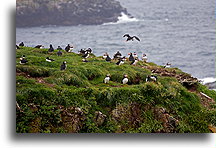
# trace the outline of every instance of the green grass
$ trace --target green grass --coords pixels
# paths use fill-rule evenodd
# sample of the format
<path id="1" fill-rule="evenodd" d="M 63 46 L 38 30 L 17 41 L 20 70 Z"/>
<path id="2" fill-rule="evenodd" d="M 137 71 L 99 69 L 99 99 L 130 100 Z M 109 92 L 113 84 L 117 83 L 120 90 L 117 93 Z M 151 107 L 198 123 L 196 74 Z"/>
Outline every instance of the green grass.
<path id="1" fill-rule="evenodd" d="M 82 57 L 75 53 L 67 53 L 63 51 L 63 55 L 58 57 L 55 50 L 53 53 L 47 53 L 47 49 L 39 49 L 28 47 L 24 47 L 16 51 L 16 69 L 17 73 L 16 80 L 16 99 L 22 111 L 17 109 L 16 128 L 16 132 L 21 133 L 37 132 L 44 133 L 53 133 L 60 132 L 67 133 L 72 129 L 69 125 L 76 127 L 74 132 L 110 133 L 128 133 L 157 132 L 164 128 L 162 122 L 155 117 L 153 110 L 159 106 L 165 109 L 170 115 L 179 120 L 179 123 L 175 130 L 176 132 L 187 133 L 185 132 L 197 133 L 210 132 L 208 125 L 216 126 L 215 119 L 215 104 L 211 109 L 204 107 L 201 103 L 199 92 L 202 92 L 214 99 L 216 98 L 216 92 L 207 89 L 204 85 L 198 84 L 196 92 L 192 92 L 180 84 L 176 78 L 172 77 L 166 77 L 158 76 L 158 82 L 145 82 L 146 76 L 152 74 L 150 70 L 142 67 L 145 66 L 163 68 L 153 63 L 145 63 L 140 60 L 137 66 L 132 66 L 127 62 L 120 66 L 116 65 L 114 61 L 110 63 L 99 57 L 95 57 L 92 53 L 88 63 L 82 62 Z M 82 110 L 83 114 L 72 118 L 77 119 L 77 125 L 72 121 L 68 123 L 64 120 L 64 110 L 69 110 L 71 114 L 75 114 L 75 111 L 69 109 L 72 107 L 78 107 Z M 95 111 L 99 111 L 106 115 L 106 119 L 102 125 L 97 125 L 95 119 Z M 29 62 L 24 65 L 19 65 L 19 58 L 24 54 Z M 121 82 L 124 74 L 128 74 L 129 83 L 124 86 Z M 103 81 L 107 74 L 111 74 L 111 80 L 109 84 L 104 84 Z M 63 61 L 67 61 L 67 69 L 60 72 L 60 66 Z M 121 116 L 118 120 L 114 119 L 113 111 L 118 110 Z M 167 71 L 175 70 L 178 75 L 184 72 L 176 68 L 171 68 Z M 56 61 L 49 63 L 44 60 L 48 56 Z M 139 124 L 132 122 L 135 118 L 139 118 Z M 35 105 L 37 109 L 32 109 L 31 104 Z M 133 108 L 134 103 L 139 105 Z M 133 114 L 137 111 L 136 116 Z M 61 105 L 64 109 L 60 109 Z"/>

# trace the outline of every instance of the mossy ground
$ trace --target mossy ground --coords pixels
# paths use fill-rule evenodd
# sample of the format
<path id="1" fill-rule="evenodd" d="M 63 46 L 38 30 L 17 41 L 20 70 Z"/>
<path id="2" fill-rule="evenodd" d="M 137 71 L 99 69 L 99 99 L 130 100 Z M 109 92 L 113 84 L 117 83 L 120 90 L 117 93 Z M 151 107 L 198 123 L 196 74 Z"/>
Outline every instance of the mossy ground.
<path id="1" fill-rule="evenodd" d="M 82 57 L 75 53 L 67 53 L 63 51 L 63 56 L 57 56 L 57 51 L 48 54 L 48 49 L 39 49 L 28 47 L 24 47 L 16 50 L 16 100 L 21 110 L 17 109 L 16 128 L 16 132 L 21 133 L 37 132 L 44 133 L 48 132 L 55 133 L 77 132 L 90 133 L 122 133 L 159 132 L 200 133 L 207 133 L 212 131 L 208 127 L 216 127 L 215 118 L 215 106 L 216 92 L 208 89 L 203 85 L 196 83 L 195 90 L 192 91 L 182 85 L 175 77 L 158 76 L 158 82 L 145 82 L 146 77 L 151 74 L 151 70 L 145 67 L 164 68 L 153 63 L 138 62 L 137 66 L 132 66 L 129 61 L 119 67 L 115 62 L 107 62 L 100 57 L 96 57 L 92 54 L 88 62 L 82 62 Z M 63 113 L 71 107 L 79 107 L 82 111 L 82 116 L 77 114 L 71 108 L 70 113 L 77 116 L 71 116 L 73 121 L 68 121 L 72 127 L 66 126 Z M 165 121 L 156 114 L 158 107 L 166 110 L 163 114 L 167 114 L 179 123 L 173 127 L 169 121 Z M 207 107 L 202 105 L 202 97 L 199 92 L 203 92 L 215 100 Z M 96 110 L 104 114 L 106 118 L 102 124 L 98 126 L 95 115 Z M 23 66 L 19 62 L 19 58 L 24 54 L 29 62 Z M 129 83 L 125 85 L 121 84 L 124 73 L 128 75 Z M 107 74 L 111 74 L 111 80 L 109 84 L 104 84 L 103 80 Z M 67 61 L 67 69 L 60 72 L 60 66 L 63 61 Z M 177 68 L 171 68 L 167 71 L 175 71 L 176 74 L 185 74 Z M 46 56 L 56 60 L 50 63 L 45 60 Z M 75 123 L 75 117 L 77 122 Z"/>

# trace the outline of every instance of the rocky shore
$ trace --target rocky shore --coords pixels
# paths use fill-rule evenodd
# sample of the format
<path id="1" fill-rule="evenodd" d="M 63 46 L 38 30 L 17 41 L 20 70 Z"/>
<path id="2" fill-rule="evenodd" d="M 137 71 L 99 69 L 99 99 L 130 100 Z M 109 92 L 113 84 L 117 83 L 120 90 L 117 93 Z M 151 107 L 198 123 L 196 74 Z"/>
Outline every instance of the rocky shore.
<path id="1" fill-rule="evenodd" d="M 60 26 L 71 25 L 81 25 L 79 24 L 88 25 L 102 24 L 108 22 L 116 22 L 121 14 L 121 12 L 128 14 L 127 10 L 121 6 L 119 2 L 114 0 L 87 0 L 89 1 L 83 0 L 55 0 L 51 1 L 47 0 L 17 0 L 16 11 L 16 27 L 28 27 L 48 25 L 56 25 Z"/>

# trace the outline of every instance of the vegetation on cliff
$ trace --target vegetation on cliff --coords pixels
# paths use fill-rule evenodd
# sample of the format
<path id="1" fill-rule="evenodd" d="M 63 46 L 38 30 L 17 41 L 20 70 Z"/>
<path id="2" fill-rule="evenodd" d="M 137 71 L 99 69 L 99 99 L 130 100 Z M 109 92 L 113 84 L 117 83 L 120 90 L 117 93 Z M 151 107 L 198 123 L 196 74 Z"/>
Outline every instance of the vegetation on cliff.
<path id="1" fill-rule="evenodd" d="M 16 27 L 28 27 L 46 25 L 60 25 L 58 26 L 67 25 L 77 25 L 82 24 L 87 25 L 98 24 L 102 24 L 108 22 L 115 22 L 118 20 L 118 16 L 123 12 L 127 15 L 127 10 L 120 5 L 120 3 L 114 0 L 87 0 L 89 1 L 83 0 L 51 0 L 53 1 L 47 0 L 17 0 L 16 13 Z"/>
<path id="2" fill-rule="evenodd" d="M 21 49 L 17 49 L 16 54 L 16 128 L 16 133 L 100 133 L 159 133 L 163 132 L 192 133 L 205 133 L 214 132 L 216 124 L 215 114 L 216 114 L 215 106 L 216 92 L 200 84 L 196 79 L 176 68 L 164 68 L 153 63 L 146 63 L 140 60 L 136 66 L 129 65 L 129 62 L 119 66 L 112 62 L 107 62 L 101 57 L 97 57 L 92 54 L 88 62 L 82 62 L 82 57 L 75 53 L 71 53 L 63 52 L 63 56 L 57 56 L 55 51 L 51 53 L 47 53 L 47 49 L 40 49 L 28 47 L 22 47 Z M 146 82 L 146 77 L 153 72 L 158 76 L 157 82 Z M 29 63 L 22 65 L 19 62 L 19 58 L 24 54 Z M 125 85 L 121 84 L 124 73 L 128 75 L 129 83 Z M 104 85 L 103 80 L 107 74 L 111 74 L 111 82 Z M 60 72 L 60 66 L 63 61 L 67 61 L 67 69 Z M 48 56 L 56 60 L 50 63 L 44 59 Z"/>

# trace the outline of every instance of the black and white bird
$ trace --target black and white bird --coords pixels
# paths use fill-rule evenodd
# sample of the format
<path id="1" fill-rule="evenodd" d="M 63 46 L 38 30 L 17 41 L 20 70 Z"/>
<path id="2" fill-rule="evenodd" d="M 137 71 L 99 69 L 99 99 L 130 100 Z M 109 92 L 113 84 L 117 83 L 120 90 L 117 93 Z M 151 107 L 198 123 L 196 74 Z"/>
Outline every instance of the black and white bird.
<path id="1" fill-rule="evenodd" d="M 170 68 L 171 67 L 171 63 L 167 62 L 169 63 L 165 63 L 167 64 L 163 67 L 166 68 Z"/>
<path id="2" fill-rule="evenodd" d="M 123 84 L 127 84 L 128 82 L 128 76 L 126 75 L 124 75 L 122 82 Z"/>
<path id="3" fill-rule="evenodd" d="M 114 54 L 114 59 L 122 58 L 121 57 L 122 55 L 118 50 L 117 53 Z"/>
<path id="4" fill-rule="evenodd" d="M 23 55 L 20 59 L 20 64 L 26 64 L 28 62 L 25 58 L 25 55 Z"/>
<path id="5" fill-rule="evenodd" d="M 116 64 L 116 65 L 120 65 L 124 64 L 124 61 L 121 59 L 119 59 L 117 63 Z"/>
<path id="6" fill-rule="evenodd" d="M 149 76 L 149 74 L 146 78 L 146 82 L 150 82 L 151 81 L 156 82 L 157 80 L 157 76 L 153 75 Z"/>
<path id="7" fill-rule="evenodd" d="M 24 45 L 24 43 L 22 42 L 18 45 L 23 47 Z"/>
<path id="8" fill-rule="evenodd" d="M 64 50 L 59 46 L 58 45 L 57 50 Z"/>
<path id="9" fill-rule="evenodd" d="M 131 40 L 132 42 L 134 39 L 134 37 L 137 41 L 141 41 L 140 40 L 137 36 L 131 36 L 128 34 L 126 34 L 122 37 L 127 37 L 126 42 Z"/>
<path id="10" fill-rule="evenodd" d="M 112 59 L 108 56 L 110 55 L 107 55 L 105 60 L 108 62 L 112 61 L 110 60 Z"/>
<path id="11" fill-rule="evenodd" d="M 60 49 L 57 53 L 58 56 L 62 56 L 62 53 Z"/>
<path id="12" fill-rule="evenodd" d="M 65 48 L 65 51 L 68 52 L 72 52 L 73 48 L 73 45 L 72 47 L 69 43 Z"/>
<path id="13" fill-rule="evenodd" d="M 105 85 L 106 84 L 109 83 L 110 79 L 110 74 L 107 74 L 104 80 Z"/>
<path id="14" fill-rule="evenodd" d="M 16 49 L 20 49 L 21 48 L 17 45 L 16 44 Z"/>
<path id="15" fill-rule="evenodd" d="M 132 61 L 130 65 L 136 65 L 138 61 L 138 58 L 135 58 L 134 61 Z"/>
<path id="16" fill-rule="evenodd" d="M 103 53 L 105 54 L 101 57 L 104 59 L 106 59 L 108 55 L 107 51 L 106 53 Z"/>
<path id="17" fill-rule="evenodd" d="M 89 52 L 87 50 L 84 55 L 81 56 L 84 58 L 88 58 L 89 56 Z"/>
<path id="18" fill-rule="evenodd" d="M 41 49 L 45 46 L 41 45 L 37 45 L 33 48 L 37 48 Z"/>
<path id="19" fill-rule="evenodd" d="M 147 58 L 148 59 L 146 54 L 144 53 L 142 57 L 142 60 L 145 62 L 147 62 Z"/>
<path id="20" fill-rule="evenodd" d="M 67 64 L 66 66 L 66 61 L 64 61 L 60 67 L 60 70 L 66 70 Z"/>
<path id="21" fill-rule="evenodd" d="M 129 61 L 134 61 L 134 58 L 132 53 L 127 54 L 129 55 Z"/>
<path id="22" fill-rule="evenodd" d="M 48 56 L 46 59 L 47 62 L 51 62 L 56 61 L 54 59 L 50 59 Z"/>
<path id="23" fill-rule="evenodd" d="M 134 58 L 138 58 L 138 56 L 135 51 L 133 55 Z"/>
<path id="24" fill-rule="evenodd" d="M 92 49 L 90 48 L 89 48 L 85 50 L 89 53 L 92 53 Z"/>
<path id="25" fill-rule="evenodd" d="M 53 46 L 52 45 L 51 43 L 50 45 L 50 49 L 49 47 L 48 52 L 53 52 L 54 50 Z"/>

